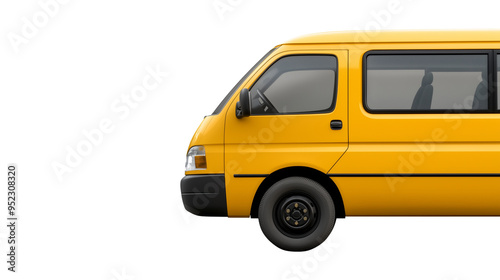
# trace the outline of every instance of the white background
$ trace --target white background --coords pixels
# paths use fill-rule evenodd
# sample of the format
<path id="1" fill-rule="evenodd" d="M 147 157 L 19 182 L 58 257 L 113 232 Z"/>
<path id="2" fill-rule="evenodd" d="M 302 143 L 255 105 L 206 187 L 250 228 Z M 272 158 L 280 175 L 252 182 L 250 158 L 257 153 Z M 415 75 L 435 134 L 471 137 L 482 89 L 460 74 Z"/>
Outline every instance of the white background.
<path id="1" fill-rule="evenodd" d="M 244 0 L 166 1 L 122 1 L 70 0 L 52 7 L 51 15 L 44 19 L 41 4 L 49 0 L 1 1 L 0 9 L 0 182 L 6 182 L 7 163 L 17 163 L 19 171 L 19 191 L 18 274 L 7 272 L 6 255 L 6 183 L 0 183 L 0 279 L 149 279 L 498 279 L 500 258 L 500 219 L 483 217 L 461 218 L 350 218 L 339 220 L 325 244 L 309 252 L 293 253 L 278 250 L 263 236 L 256 219 L 200 218 L 187 213 L 182 206 L 179 183 L 183 176 L 185 155 L 191 137 L 204 115 L 210 114 L 233 85 L 269 49 L 296 36 L 325 31 L 392 29 L 500 29 L 499 4 L 492 1 L 412 1 L 408 0 L 356 1 L 248 1 Z M 84 131 L 94 131 L 105 118 L 112 122 L 112 131 L 105 134 L 86 156 L 59 180 L 53 168 L 55 162 L 65 164 L 69 149 L 74 149 L 85 140 Z M 139 86 L 148 75 L 147 67 L 170 73 L 125 116 L 112 108 Z M 24 19 L 39 26 L 25 37 L 22 33 L 27 24 Z M 215 10 L 214 5 L 232 7 L 226 10 Z M 387 9 L 390 2 L 398 9 Z"/>

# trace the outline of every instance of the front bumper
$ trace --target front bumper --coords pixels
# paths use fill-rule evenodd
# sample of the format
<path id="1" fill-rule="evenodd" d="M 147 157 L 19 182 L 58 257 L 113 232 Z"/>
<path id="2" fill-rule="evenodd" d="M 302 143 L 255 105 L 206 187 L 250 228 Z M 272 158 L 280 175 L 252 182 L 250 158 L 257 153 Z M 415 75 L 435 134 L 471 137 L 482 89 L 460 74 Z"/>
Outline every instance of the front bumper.
<path id="1" fill-rule="evenodd" d="M 211 174 L 209 175 L 186 175 L 181 181 L 181 190 L 184 207 L 188 211 L 196 215 L 203 216 L 227 216 L 227 208 L 225 184 L 225 179 L 224 174 Z"/>

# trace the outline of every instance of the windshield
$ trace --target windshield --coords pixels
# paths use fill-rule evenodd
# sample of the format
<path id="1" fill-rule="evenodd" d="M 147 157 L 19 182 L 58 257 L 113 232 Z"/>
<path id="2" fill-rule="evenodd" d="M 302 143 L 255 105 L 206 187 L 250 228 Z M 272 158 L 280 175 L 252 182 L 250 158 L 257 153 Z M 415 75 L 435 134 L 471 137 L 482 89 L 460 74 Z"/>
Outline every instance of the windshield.
<path id="1" fill-rule="evenodd" d="M 277 49 L 275 48 L 274 48 L 267 53 L 246 73 L 243 77 L 231 90 L 222 101 L 215 110 L 212 115 L 216 115 L 220 113 L 225 106 L 229 99 L 233 96 L 235 92 L 248 77 L 273 51 Z"/>

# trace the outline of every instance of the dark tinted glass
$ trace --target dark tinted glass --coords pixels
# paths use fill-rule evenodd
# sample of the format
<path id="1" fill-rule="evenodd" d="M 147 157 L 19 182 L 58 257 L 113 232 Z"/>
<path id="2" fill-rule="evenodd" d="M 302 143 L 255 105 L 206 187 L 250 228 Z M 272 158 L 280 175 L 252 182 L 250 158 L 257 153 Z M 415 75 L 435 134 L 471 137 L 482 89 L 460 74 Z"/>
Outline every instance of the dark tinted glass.
<path id="1" fill-rule="evenodd" d="M 417 111 L 421 112 L 437 110 L 488 110 L 488 83 L 487 79 L 488 59 L 487 54 L 443 54 L 385 55 L 369 54 L 366 60 L 366 88 L 365 103 L 369 110 L 374 111 Z"/>
<path id="2" fill-rule="evenodd" d="M 250 91 L 252 110 L 252 115 L 306 113 L 324 112 L 333 110 L 335 105 L 336 95 L 337 60 L 335 56 L 327 55 L 304 55 L 302 56 L 289 56 L 280 59 L 271 66 L 259 79 L 252 87 Z"/>

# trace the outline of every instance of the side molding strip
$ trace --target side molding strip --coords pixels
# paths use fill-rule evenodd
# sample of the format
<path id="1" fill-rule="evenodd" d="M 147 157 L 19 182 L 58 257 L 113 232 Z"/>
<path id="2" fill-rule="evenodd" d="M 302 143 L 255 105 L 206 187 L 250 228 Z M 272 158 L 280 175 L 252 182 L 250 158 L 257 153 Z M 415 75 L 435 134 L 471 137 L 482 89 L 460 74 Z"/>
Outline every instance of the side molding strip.
<path id="1" fill-rule="evenodd" d="M 234 174 L 234 178 L 264 178 L 269 176 L 269 174 Z"/>

